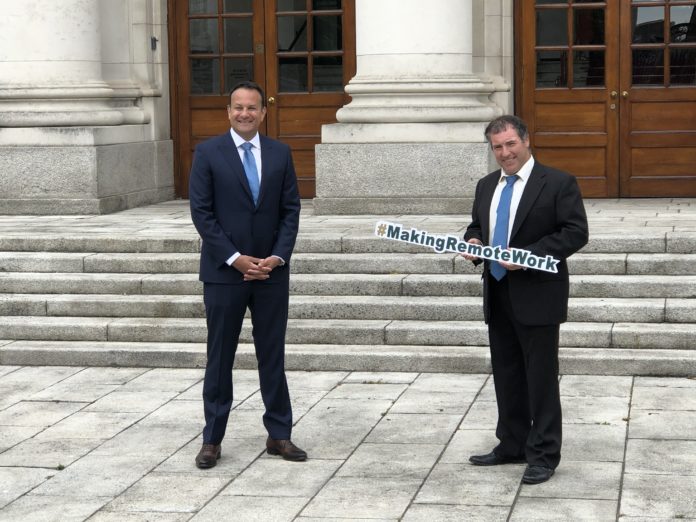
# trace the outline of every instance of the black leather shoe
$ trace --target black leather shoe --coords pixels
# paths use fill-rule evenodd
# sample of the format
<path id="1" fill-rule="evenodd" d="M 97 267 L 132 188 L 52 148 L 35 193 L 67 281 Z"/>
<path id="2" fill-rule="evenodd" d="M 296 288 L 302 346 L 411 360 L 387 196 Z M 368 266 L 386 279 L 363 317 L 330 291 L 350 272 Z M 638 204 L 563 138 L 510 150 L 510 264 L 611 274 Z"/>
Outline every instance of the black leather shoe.
<path id="1" fill-rule="evenodd" d="M 307 458 L 307 453 L 293 444 L 291 440 L 281 440 L 273 439 L 269 437 L 266 443 L 267 453 L 271 455 L 279 455 L 283 457 L 283 459 L 291 461 L 305 461 Z"/>
<path id="2" fill-rule="evenodd" d="M 213 467 L 217 464 L 217 460 L 221 458 L 221 445 L 207 444 L 204 443 L 195 459 L 196 466 L 201 469 L 208 469 Z"/>
<path id="3" fill-rule="evenodd" d="M 526 469 L 522 478 L 522 482 L 526 484 L 539 484 L 548 481 L 554 473 L 554 469 L 548 468 L 543 466 L 533 465 L 529 465 Z"/>
<path id="4" fill-rule="evenodd" d="M 491 466 L 526 462 L 526 457 L 516 457 L 498 456 L 495 452 L 491 452 L 484 455 L 474 455 L 469 458 L 469 461 L 473 464 L 479 466 Z"/>

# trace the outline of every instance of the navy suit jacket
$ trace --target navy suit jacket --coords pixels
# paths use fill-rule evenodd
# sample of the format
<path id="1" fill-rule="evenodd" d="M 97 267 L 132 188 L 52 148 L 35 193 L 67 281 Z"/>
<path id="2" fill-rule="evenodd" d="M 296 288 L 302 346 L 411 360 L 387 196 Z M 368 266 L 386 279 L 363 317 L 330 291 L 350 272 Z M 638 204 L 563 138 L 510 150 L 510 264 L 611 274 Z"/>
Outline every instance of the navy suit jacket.
<path id="1" fill-rule="evenodd" d="M 566 259 L 585 245 L 588 240 L 588 228 L 586 215 L 580 191 L 575 176 L 543 165 L 535 161 L 533 169 L 522 194 L 510 234 L 509 246 L 528 250 L 541 257 L 548 255 L 560 260 L 557 274 L 532 269 L 508 271 L 507 276 L 511 301 L 515 317 L 520 323 L 528 325 L 546 325 L 559 324 L 567 320 L 569 288 L 569 277 Z M 465 234 L 465 240 L 476 238 L 488 245 L 490 234 L 490 205 L 502 171 L 498 170 L 481 179 L 477 185 L 472 212 L 472 221 Z M 488 296 L 488 281 L 489 261 L 484 262 L 484 316 L 487 323 L 490 317 L 490 308 Z"/>
<path id="2" fill-rule="evenodd" d="M 289 147 L 285 144 L 262 135 L 260 140 L 262 171 L 258 203 L 254 203 L 239 153 L 229 132 L 207 140 L 196 147 L 190 176 L 189 193 L 192 220 L 202 239 L 200 266 L 200 280 L 208 283 L 239 284 L 243 283 L 243 275 L 235 268 L 227 265 L 226 261 L 236 252 L 260 258 L 276 255 L 287 263 L 272 270 L 268 279 L 259 283 L 272 283 L 287 279 L 289 275 L 289 265 L 299 226 L 300 202 L 296 176 Z"/>

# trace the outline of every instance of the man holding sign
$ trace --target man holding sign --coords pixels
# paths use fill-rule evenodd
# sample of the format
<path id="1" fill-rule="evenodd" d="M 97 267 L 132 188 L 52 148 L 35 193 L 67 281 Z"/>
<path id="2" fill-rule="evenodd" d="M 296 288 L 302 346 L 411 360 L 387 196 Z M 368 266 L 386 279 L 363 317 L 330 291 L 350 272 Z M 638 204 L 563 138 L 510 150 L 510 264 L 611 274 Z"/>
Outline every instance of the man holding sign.
<path id="1" fill-rule="evenodd" d="M 467 242 L 492 247 L 524 249 L 539 257 L 550 256 L 558 260 L 557 273 L 524 268 L 509 261 L 485 261 L 471 254 L 461 254 L 476 264 L 484 262 L 483 287 L 484 318 L 488 326 L 492 366 L 499 417 L 496 432 L 500 443 L 488 454 L 471 456 L 470 460 L 474 465 L 488 466 L 527 461 L 523 482 L 533 484 L 544 482 L 552 476 L 561 456 L 562 420 L 558 379 L 558 348 L 560 323 L 566 322 L 569 291 L 569 279 L 566 259 L 588 242 L 588 225 L 580 191 L 574 176 L 540 164 L 532 158 L 527 127 L 521 119 L 508 115 L 493 120 L 486 129 L 485 135 L 501 168 L 481 179 L 477 185 L 470 224 L 464 236 Z"/>

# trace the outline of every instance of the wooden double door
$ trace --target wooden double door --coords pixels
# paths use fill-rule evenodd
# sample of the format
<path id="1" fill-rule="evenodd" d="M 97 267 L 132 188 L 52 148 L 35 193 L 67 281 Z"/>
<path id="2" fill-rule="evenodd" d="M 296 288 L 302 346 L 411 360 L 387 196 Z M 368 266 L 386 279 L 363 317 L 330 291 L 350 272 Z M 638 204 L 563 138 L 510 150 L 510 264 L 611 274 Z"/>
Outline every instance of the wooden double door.
<path id="1" fill-rule="evenodd" d="M 516 112 L 528 122 L 535 158 L 576 174 L 585 197 L 696 197 L 696 0 L 609 0 L 602 2 L 587 0 L 515 0 L 516 40 Z"/>
<path id="2" fill-rule="evenodd" d="M 289 144 L 292 148 L 301 197 L 310 198 L 315 196 L 314 146 L 320 142 L 320 129 L 323 124 L 335 122 L 336 111 L 350 101 L 343 89 L 355 73 L 355 41 L 354 0 L 169 0 L 169 24 L 172 96 L 172 132 L 175 143 L 175 179 L 177 196 L 188 197 L 188 179 L 195 145 L 201 141 L 229 130 L 226 110 L 230 88 L 241 80 L 255 80 L 266 92 L 267 115 L 260 132 Z"/>

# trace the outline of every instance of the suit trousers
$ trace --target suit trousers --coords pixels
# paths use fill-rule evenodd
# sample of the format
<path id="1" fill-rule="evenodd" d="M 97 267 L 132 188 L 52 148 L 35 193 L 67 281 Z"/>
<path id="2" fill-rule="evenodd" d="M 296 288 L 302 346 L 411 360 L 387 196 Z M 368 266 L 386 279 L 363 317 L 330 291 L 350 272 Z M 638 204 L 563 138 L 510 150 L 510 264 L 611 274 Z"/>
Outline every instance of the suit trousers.
<path id="1" fill-rule="evenodd" d="M 493 450 L 500 456 L 519 457 L 525 456 L 529 465 L 538 465 L 555 469 L 560 461 L 560 454 L 562 439 L 562 420 L 558 376 L 558 346 L 560 324 L 536 326 L 522 324 L 516 320 L 512 308 L 507 275 L 500 282 L 488 275 L 488 288 L 490 304 L 489 333 L 492 366 L 499 417 L 496 432 L 500 444 Z"/>
<path id="2" fill-rule="evenodd" d="M 204 298 L 208 330 L 207 359 L 203 390 L 205 425 L 203 432 L 204 443 L 219 444 L 224 436 L 233 399 L 232 369 L 245 312 L 249 307 L 253 326 L 252 332 L 258 366 L 261 396 L 265 407 L 263 422 L 270 437 L 276 439 L 290 439 L 292 424 L 292 412 L 284 365 L 285 342 L 288 314 L 289 284 L 287 280 L 272 283 L 253 281 L 235 285 L 204 283 Z"/>

